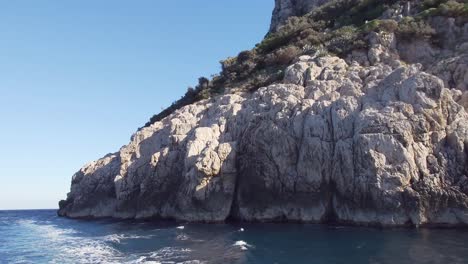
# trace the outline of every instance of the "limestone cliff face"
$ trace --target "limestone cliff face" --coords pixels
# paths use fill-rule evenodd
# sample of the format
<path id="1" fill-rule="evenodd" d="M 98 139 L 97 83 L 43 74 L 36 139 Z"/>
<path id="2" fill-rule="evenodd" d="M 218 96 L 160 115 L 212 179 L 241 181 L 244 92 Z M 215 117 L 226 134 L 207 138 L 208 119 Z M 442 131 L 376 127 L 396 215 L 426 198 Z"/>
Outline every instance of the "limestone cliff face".
<path id="1" fill-rule="evenodd" d="M 275 7 L 273 12 L 271 24 L 270 28 L 270 32 L 273 32 L 277 30 L 279 26 L 285 22 L 289 17 L 294 16 L 301 16 L 311 11 L 316 7 L 322 5 L 330 0 L 275 0 Z"/>
<path id="2" fill-rule="evenodd" d="M 72 217 L 163 218 L 191 221 L 224 221 L 228 219 L 252 221 L 273 221 L 334 222 L 393 226 L 408 225 L 468 225 L 468 79 L 467 55 L 468 27 L 452 25 L 458 44 L 449 46 L 451 53 L 431 46 L 423 41 L 414 49 L 414 42 L 398 41 L 393 33 L 369 33 L 369 50 L 354 52 L 344 59 L 329 55 L 300 56 L 287 68 L 282 82 L 258 89 L 254 93 L 231 89 L 220 96 L 183 107 L 164 119 L 135 133 L 129 143 L 118 151 L 85 166 L 73 176 L 71 190 L 66 200 L 60 202 L 59 215 Z M 450 20 L 438 21 L 444 29 L 449 28 Z"/>

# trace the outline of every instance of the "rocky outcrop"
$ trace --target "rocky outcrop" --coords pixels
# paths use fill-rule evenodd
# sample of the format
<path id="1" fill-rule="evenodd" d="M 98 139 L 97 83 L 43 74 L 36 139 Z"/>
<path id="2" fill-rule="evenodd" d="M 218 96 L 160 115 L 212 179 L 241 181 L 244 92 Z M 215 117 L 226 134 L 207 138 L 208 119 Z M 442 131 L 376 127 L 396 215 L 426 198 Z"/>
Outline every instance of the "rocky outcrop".
<path id="1" fill-rule="evenodd" d="M 73 176 L 71 190 L 66 200 L 60 202 L 59 215 L 71 217 L 163 218 L 182 220 L 215 222 L 228 220 L 271 221 L 334 222 L 392 226 L 409 225 L 468 225 L 468 115 L 465 108 L 468 97 L 460 90 L 450 88 L 465 88 L 465 79 L 461 77 L 456 87 L 425 70 L 422 64 L 407 64 L 400 61 L 397 44 L 393 34 L 373 33 L 369 37 L 371 46 L 368 51 L 352 53 L 347 60 L 332 56 L 301 56 L 286 70 L 283 82 L 261 88 L 253 93 L 231 90 L 220 96 L 183 107 L 163 120 L 134 133 L 130 143 L 117 152 L 85 166 Z M 466 67 L 455 71 L 466 72 Z"/>
<path id="2" fill-rule="evenodd" d="M 309 12 L 315 8 L 329 1 L 330 0 L 275 0 L 275 7 L 272 16 L 271 24 L 270 28 L 270 32 L 275 32 L 289 17 L 294 16 L 301 16 Z"/>

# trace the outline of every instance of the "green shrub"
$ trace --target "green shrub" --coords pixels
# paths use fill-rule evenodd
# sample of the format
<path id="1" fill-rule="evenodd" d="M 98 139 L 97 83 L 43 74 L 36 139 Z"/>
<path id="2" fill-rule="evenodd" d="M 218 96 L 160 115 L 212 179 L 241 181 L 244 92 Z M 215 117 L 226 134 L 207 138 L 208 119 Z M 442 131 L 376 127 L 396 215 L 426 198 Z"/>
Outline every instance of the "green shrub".
<path id="1" fill-rule="evenodd" d="M 233 58 L 229 58 L 225 60 L 220 62 L 222 67 L 222 76 L 227 80 L 232 80 L 240 78 L 244 78 L 248 77 L 251 73 L 257 66 L 256 59 L 256 55 L 254 51 L 242 51 L 237 57 Z"/>
<path id="2" fill-rule="evenodd" d="M 436 33 L 434 29 L 428 24 L 422 20 L 416 20 L 410 17 L 407 17 L 399 23 L 398 28 L 396 32 L 398 37 L 405 40 L 410 40 L 416 38 L 421 38 L 428 39 L 433 37 Z"/>
<path id="3" fill-rule="evenodd" d="M 261 70 L 257 72 L 254 73 L 248 83 L 245 84 L 245 90 L 252 92 L 262 87 L 266 87 L 267 86 L 283 79 L 284 77 L 284 71 L 282 67 L 269 67 L 271 68 Z"/>
<path id="4" fill-rule="evenodd" d="M 380 20 L 376 19 L 369 22 L 363 25 L 361 28 L 363 32 L 368 33 L 373 31 L 376 32 L 383 32 L 381 31 L 387 32 L 391 32 L 391 33 L 395 32 L 398 28 L 398 24 L 399 23 L 394 20 L 390 19 Z"/>
<path id="5" fill-rule="evenodd" d="M 337 21 L 340 25 L 362 25 L 367 21 L 372 20 L 377 18 L 386 10 L 386 6 L 384 4 L 385 1 L 373 0 L 363 0 L 357 1 L 358 3 L 351 8 L 346 14 L 341 16 Z"/>
<path id="6" fill-rule="evenodd" d="M 366 47 L 366 43 L 363 39 L 362 32 L 353 26 L 346 26 L 332 32 L 328 37 L 328 41 L 326 41 L 325 45 L 328 49 L 328 51 L 338 55 L 344 55 L 355 49 L 360 49 Z"/>
<path id="7" fill-rule="evenodd" d="M 395 32 L 398 28 L 398 24 L 395 20 L 391 20 L 391 19 L 389 20 L 380 20 L 380 22 L 378 25 L 379 32 L 380 31 L 391 32 L 391 33 Z"/>
<path id="8" fill-rule="evenodd" d="M 464 16 L 468 16 L 468 3 L 462 3 L 455 1 L 451 0 L 444 3 L 442 3 L 437 9 L 437 14 L 443 16 L 453 17 Z"/>
<path id="9" fill-rule="evenodd" d="M 351 9 L 358 1 L 348 0 L 338 1 L 340 0 L 333 0 L 335 1 L 330 1 L 323 5 L 317 8 L 310 13 L 310 17 L 314 19 L 314 20 L 318 20 L 329 21 L 339 17 Z"/>
<path id="10" fill-rule="evenodd" d="M 250 60 L 254 59 L 255 55 L 253 51 L 247 50 L 239 53 L 237 57 L 237 62 L 240 63 Z"/>
<path id="11" fill-rule="evenodd" d="M 309 28 L 304 30 L 299 33 L 299 39 L 296 43 L 296 45 L 303 48 L 308 45 L 310 46 L 314 46 L 319 45 L 323 42 L 323 38 L 324 34 L 320 32 L 318 32 L 311 28 Z"/>
<path id="12" fill-rule="evenodd" d="M 468 1 L 442 0 L 427 0 L 423 2 L 422 6 L 424 10 L 418 15 L 418 17 L 425 18 L 433 16 L 459 17 L 468 17 Z"/>
<path id="13" fill-rule="evenodd" d="M 422 8 L 425 9 L 433 8 L 437 7 L 441 4 L 447 1 L 448 0 L 424 0 L 422 3 Z"/>
<path id="14" fill-rule="evenodd" d="M 290 43 L 298 36 L 300 32 L 308 28 L 311 28 L 312 26 L 308 21 L 308 19 L 304 17 L 289 17 L 285 24 L 279 28 L 277 32 L 268 35 L 261 43 L 257 44 L 256 48 L 260 53 L 265 54 L 269 52 L 273 51 Z"/>
<path id="15" fill-rule="evenodd" d="M 281 48 L 275 51 L 274 54 L 274 59 L 273 63 L 281 65 L 287 65 L 291 63 L 293 59 L 294 59 L 300 55 L 301 51 L 298 47 L 294 46 L 286 46 L 288 47 Z"/>
<path id="16" fill-rule="evenodd" d="M 330 1 L 316 9 L 309 14 L 310 19 L 315 21 L 322 20 L 327 22 L 327 27 L 337 27 L 351 25 L 355 25 L 359 26 L 370 20 L 378 18 L 389 6 L 399 1 L 397 0 L 333 0 L 335 1 Z"/>
<path id="17" fill-rule="evenodd" d="M 276 34 L 276 33 L 266 37 L 261 43 L 257 44 L 256 48 L 262 53 L 265 54 L 285 45 L 289 43 L 293 35 L 291 34 Z"/>

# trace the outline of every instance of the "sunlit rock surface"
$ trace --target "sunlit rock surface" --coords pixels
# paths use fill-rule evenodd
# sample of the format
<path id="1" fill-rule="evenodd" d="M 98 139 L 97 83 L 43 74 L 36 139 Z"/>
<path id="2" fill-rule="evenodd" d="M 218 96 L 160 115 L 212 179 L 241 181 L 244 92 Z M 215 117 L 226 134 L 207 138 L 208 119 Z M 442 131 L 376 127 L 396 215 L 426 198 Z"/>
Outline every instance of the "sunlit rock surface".
<path id="1" fill-rule="evenodd" d="M 249 93 L 234 89 L 227 90 L 224 95 L 183 107 L 161 121 L 142 129 L 132 136 L 131 142 L 117 152 L 85 166 L 73 176 L 71 190 L 66 200 L 60 202 L 59 215 L 71 217 L 159 218 L 192 221 L 218 222 L 228 220 L 271 221 L 332 222 L 391 226 L 410 225 L 467 225 L 468 221 L 468 71 L 467 63 L 468 27 L 452 25 L 449 20 L 433 21 L 442 28 L 452 27 L 442 43 L 437 48 L 422 40 L 401 42 L 391 33 L 370 33 L 368 39 L 370 46 L 367 51 L 354 52 L 345 59 L 332 56 L 302 56 L 286 69 L 284 81 Z M 287 1 L 277 1 L 277 7 L 291 4 Z"/>

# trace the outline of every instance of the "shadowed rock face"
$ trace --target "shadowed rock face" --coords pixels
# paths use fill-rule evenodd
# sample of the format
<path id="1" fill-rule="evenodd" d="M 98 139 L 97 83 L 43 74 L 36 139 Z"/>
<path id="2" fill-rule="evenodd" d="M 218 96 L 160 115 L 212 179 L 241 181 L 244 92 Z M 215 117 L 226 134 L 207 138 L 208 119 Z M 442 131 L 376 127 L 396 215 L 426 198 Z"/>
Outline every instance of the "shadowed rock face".
<path id="1" fill-rule="evenodd" d="M 467 92 L 453 87 L 465 88 L 466 80 L 458 77 L 452 85 L 422 69 L 420 64 L 410 65 L 400 62 L 394 34 L 372 32 L 369 36 L 371 47 L 367 53 L 355 53 L 347 60 L 332 56 L 302 56 L 287 68 L 283 82 L 262 88 L 253 93 L 244 93 L 233 89 L 220 96 L 181 108 L 167 118 L 135 133 L 129 143 L 117 152 L 85 166 L 73 176 L 71 190 L 66 200 L 60 202 L 59 215 L 71 217 L 166 218 L 181 220 L 214 222 L 226 220 L 332 222 L 397 226 L 410 224 L 419 225 L 468 225 L 468 115 L 464 107 Z M 453 67 L 458 72 L 467 72 L 466 68 Z M 435 73 L 440 65 L 436 64 L 432 69 Z"/>
<path id="2" fill-rule="evenodd" d="M 315 8 L 329 1 L 330 0 L 275 0 L 275 7 L 272 15 L 272 19 L 270 28 L 270 32 L 275 32 L 289 17 L 294 16 L 301 16 L 309 12 Z"/>

